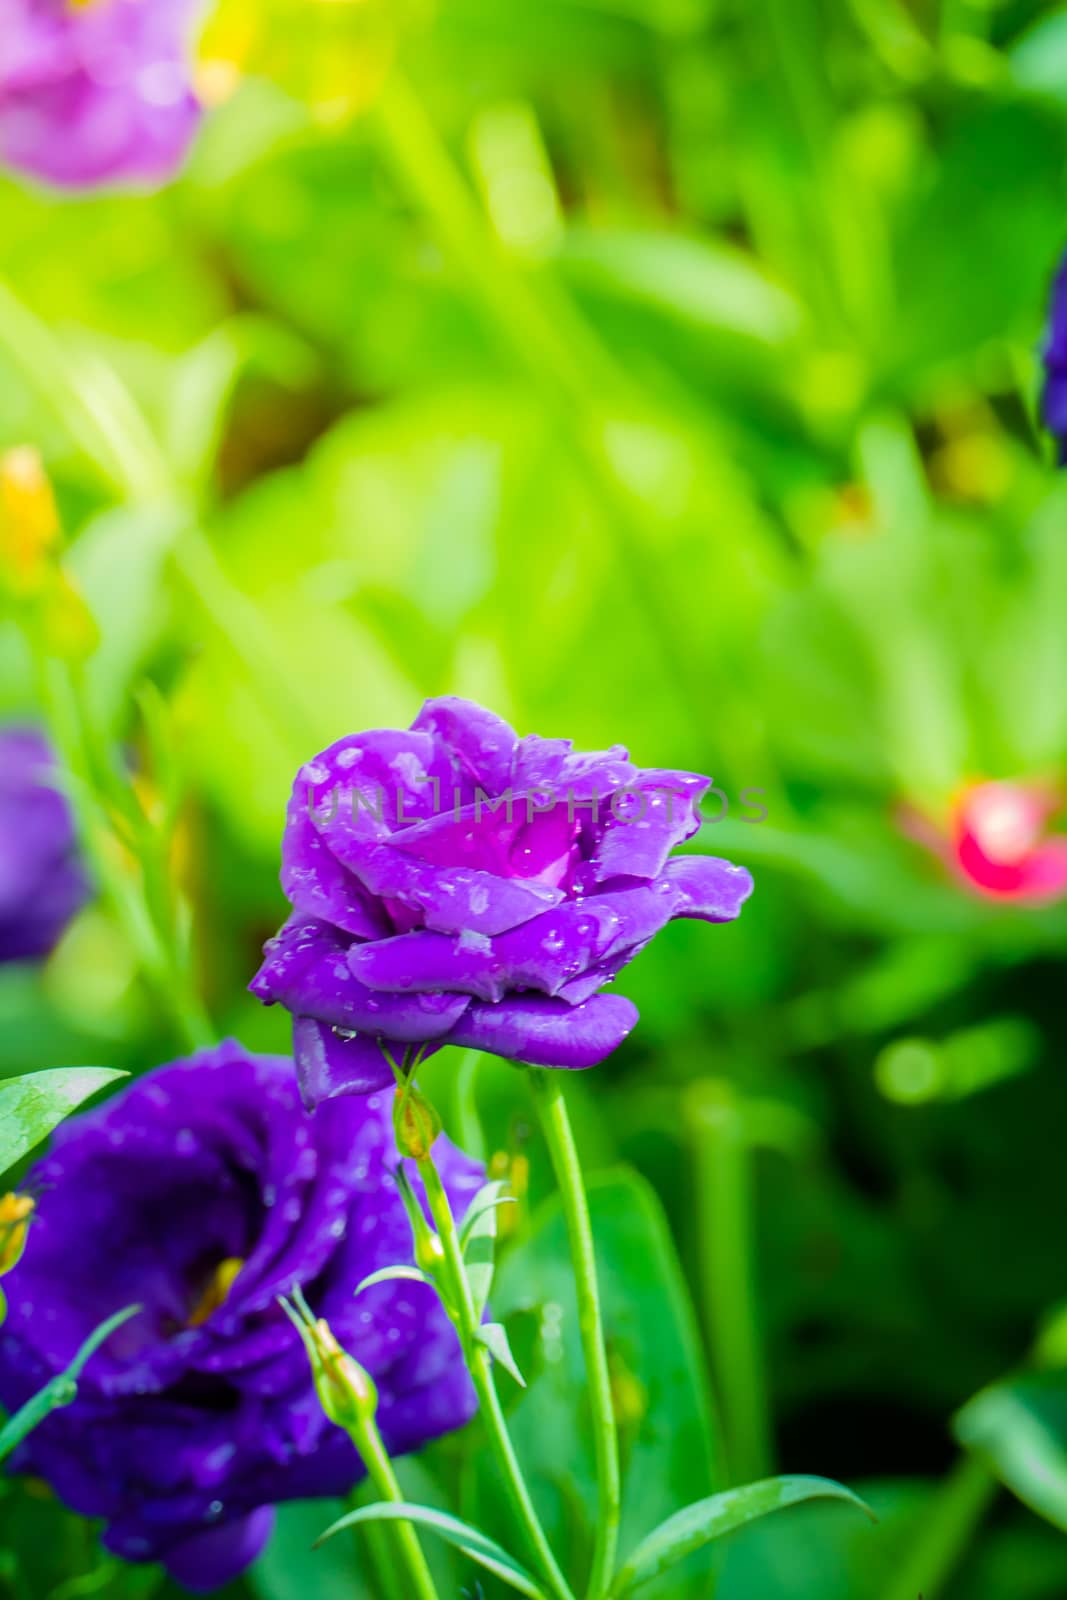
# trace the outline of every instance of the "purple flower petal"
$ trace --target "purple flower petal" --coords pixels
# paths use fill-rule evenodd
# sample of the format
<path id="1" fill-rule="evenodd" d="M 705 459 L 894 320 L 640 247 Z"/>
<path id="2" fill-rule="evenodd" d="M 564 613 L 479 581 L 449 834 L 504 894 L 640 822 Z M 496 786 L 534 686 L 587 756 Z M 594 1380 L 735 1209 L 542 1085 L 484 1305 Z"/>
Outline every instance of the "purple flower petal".
<path id="1" fill-rule="evenodd" d="M 642 771 L 625 794 L 618 790 L 602 823 L 602 835 L 591 861 L 600 881 L 617 876 L 655 878 L 660 874 L 673 847 L 693 835 L 701 825 L 696 806 L 711 781 L 693 773 Z"/>
<path id="2" fill-rule="evenodd" d="M 474 1002 L 446 1042 L 481 1050 L 516 1061 L 553 1068 L 582 1069 L 594 1066 L 617 1048 L 632 1030 L 639 1017 L 631 1001 L 617 995 L 599 995 L 573 1008 L 562 1001 L 534 996 L 514 996 L 495 1004 Z"/>
<path id="3" fill-rule="evenodd" d="M 306 1016 L 295 1016 L 293 1030 L 293 1048 L 302 1100 L 309 1111 L 337 1096 L 372 1094 L 394 1083 L 393 1074 L 376 1038 L 363 1036 L 341 1037 L 326 1025 Z"/>
<path id="4" fill-rule="evenodd" d="M 258 1557 L 269 1540 L 276 1519 L 273 1507 L 263 1506 L 242 1519 L 216 1528 L 210 1528 L 183 1541 L 165 1553 L 163 1563 L 170 1575 L 193 1593 L 208 1593 L 230 1582 Z"/>
<path id="5" fill-rule="evenodd" d="M 310 918 L 292 917 L 266 948 L 266 958 L 249 989 L 267 1003 L 277 1003 L 332 1027 L 405 1042 L 419 1042 L 443 1036 L 456 1023 L 465 1007 L 464 996 L 447 994 L 387 995 L 370 989 L 356 977 L 347 960 L 347 942 L 327 925 Z"/>
<path id="6" fill-rule="evenodd" d="M 711 856 L 691 855 L 668 862 L 664 876 L 678 896 L 675 915 L 720 923 L 736 919 L 753 889 L 751 874 L 743 867 L 723 859 Z"/>
<path id="7" fill-rule="evenodd" d="M 505 721 L 474 702 L 447 696 L 426 701 L 412 725 L 412 729 L 429 733 L 444 752 L 458 781 L 496 794 L 507 787 L 517 736 Z"/>
<path id="8" fill-rule="evenodd" d="M 453 1330 L 432 1291 L 418 1284 L 382 1285 L 357 1300 L 352 1291 L 364 1276 L 384 1265 L 411 1260 L 410 1228 L 392 1178 L 396 1157 L 389 1094 L 351 1094 L 352 1081 L 319 1082 L 318 1089 L 341 1096 L 309 1118 L 301 1108 L 291 1060 L 249 1056 L 230 1042 L 142 1077 L 100 1107 L 66 1122 L 28 1182 L 38 1198 L 30 1247 L 4 1280 L 9 1309 L 0 1346 L 0 1402 L 10 1411 L 63 1369 L 92 1328 L 120 1306 L 138 1301 L 145 1309 L 114 1333 L 84 1370 L 75 1402 L 51 1414 L 21 1445 L 17 1466 L 47 1479 L 61 1498 L 82 1515 L 106 1520 L 106 1546 L 129 1560 L 159 1560 L 187 1586 L 211 1587 L 238 1574 L 266 1538 L 271 1506 L 283 1500 L 344 1494 L 363 1474 L 357 1452 L 319 1407 L 303 1348 L 275 1300 L 297 1284 L 378 1385 L 378 1422 L 390 1447 L 410 1449 L 470 1418 L 475 1402 Z M 461 1216 L 485 1174 L 441 1138 L 435 1153 L 453 1208 Z M 361 1041 L 376 1065 L 390 1074 L 380 1050 Z M 218 1294 L 217 1271 L 238 1262 Z M 346 1040 L 343 1063 L 351 1070 L 354 1041 Z"/>
<path id="9" fill-rule="evenodd" d="M 502 879 L 489 873 L 463 867 L 441 868 L 416 860 L 389 846 L 380 846 L 369 850 L 361 861 L 352 863 L 352 869 L 367 889 L 389 901 L 394 901 L 418 914 L 426 927 L 437 932 L 458 933 L 464 930 L 485 935 L 501 933 L 564 899 L 561 890 L 537 883 Z"/>
<path id="10" fill-rule="evenodd" d="M 383 909 L 330 851 L 326 842 L 315 827 L 305 807 L 294 798 L 290 802 L 282 850 L 281 886 L 297 912 L 329 922 L 353 936 L 368 938 L 382 937 L 390 931 L 388 919 Z"/>
<path id="11" fill-rule="evenodd" d="M 0 160 L 47 182 L 72 189 L 107 184 L 155 184 L 171 176 L 182 161 L 202 115 L 192 87 L 191 44 L 199 7 L 195 0 L 114 0 L 86 5 L 41 4 L 39 0 L 0 0 L 0 33 L 4 47 L 0 60 Z"/>

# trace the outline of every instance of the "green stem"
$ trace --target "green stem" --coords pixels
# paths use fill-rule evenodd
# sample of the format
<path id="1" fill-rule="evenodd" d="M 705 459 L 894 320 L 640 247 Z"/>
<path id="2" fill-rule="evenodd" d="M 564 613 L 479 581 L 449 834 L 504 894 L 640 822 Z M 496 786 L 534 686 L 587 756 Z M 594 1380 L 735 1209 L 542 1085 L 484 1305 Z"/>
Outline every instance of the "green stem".
<path id="1" fill-rule="evenodd" d="M 497 1391 L 488 1350 L 475 1338 L 478 1323 L 456 1223 L 446 1191 L 431 1155 L 418 1161 L 431 1215 L 443 1249 L 452 1312 L 479 1402 L 480 1410 L 512 1509 L 546 1581 L 560 1600 L 574 1600 L 574 1595 L 555 1559 L 534 1505 L 511 1439 Z"/>
<path id="2" fill-rule="evenodd" d="M 609 1591 L 614 1571 L 621 1514 L 621 1488 L 617 1432 L 590 1218 L 580 1162 L 558 1073 L 531 1068 L 530 1079 L 562 1199 L 576 1281 L 580 1331 L 591 1406 L 598 1487 L 598 1516 L 593 1560 L 587 1593 L 590 1600 L 598 1600 Z"/>
<path id="3" fill-rule="evenodd" d="M 915 1600 L 919 1594 L 926 1600 L 937 1600 L 970 1547 L 983 1518 L 998 1493 L 999 1485 L 987 1468 L 975 1457 L 963 1454 L 943 1481 L 923 1517 L 918 1536 L 883 1592 L 880 1600 Z"/>
<path id="4" fill-rule="evenodd" d="M 53 741 L 72 782 L 69 795 L 80 838 L 99 885 L 112 904 L 143 973 L 164 1013 L 168 1015 L 184 1048 L 194 1051 L 212 1045 L 216 1035 L 193 983 L 176 928 L 159 926 L 146 899 L 146 882 L 137 883 L 117 862 L 106 805 L 97 797 L 83 732 L 83 708 L 72 674 L 64 663 L 37 655 L 39 689 Z M 141 871 L 147 875 L 149 863 L 141 863 Z"/>
<path id="5" fill-rule="evenodd" d="M 381 1500 L 393 1503 L 403 1503 L 404 1496 L 375 1421 L 369 1416 L 347 1429 Z M 398 1521 L 390 1525 L 397 1551 L 410 1579 L 409 1593 L 413 1600 L 439 1600 L 437 1589 L 415 1528 L 408 1522 Z"/>
<path id="6" fill-rule="evenodd" d="M 760 1323 L 753 1269 L 754 1256 L 751 1150 L 742 1109 L 729 1085 L 717 1082 L 699 1085 L 693 1095 L 698 1213 L 702 1228 L 701 1254 L 704 1267 L 704 1313 L 713 1375 L 726 1438 L 726 1454 L 732 1483 L 747 1483 L 767 1477 L 774 1471 Z"/>

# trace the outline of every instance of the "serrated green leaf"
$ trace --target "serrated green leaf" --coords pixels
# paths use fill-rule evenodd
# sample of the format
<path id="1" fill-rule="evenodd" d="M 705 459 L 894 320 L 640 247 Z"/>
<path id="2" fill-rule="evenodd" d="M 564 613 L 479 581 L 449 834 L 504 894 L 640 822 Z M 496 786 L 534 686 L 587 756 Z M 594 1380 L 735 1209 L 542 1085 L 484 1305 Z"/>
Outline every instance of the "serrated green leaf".
<path id="1" fill-rule="evenodd" d="M 103 1086 L 129 1075 L 115 1069 L 92 1067 L 50 1069 L 8 1080 L 0 1085 L 0 1172 L 5 1171 L 22 1159 L 38 1144 L 71 1112 Z"/>
<path id="2" fill-rule="evenodd" d="M 509 1343 L 506 1329 L 500 1323 L 489 1323 L 480 1325 L 475 1336 L 490 1352 L 494 1358 L 505 1368 L 522 1388 L 526 1387 L 525 1380 L 516 1362 Z"/>
<path id="3" fill-rule="evenodd" d="M 65 1371 L 54 1378 L 10 1418 L 0 1431 L 0 1461 L 5 1460 L 23 1439 L 55 1409 L 73 1402 L 77 1393 L 77 1381 L 88 1361 L 114 1331 L 142 1309 L 140 1305 L 131 1305 L 116 1313 L 99 1325 L 85 1341 Z"/>
<path id="4" fill-rule="evenodd" d="M 433 1287 L 432 1280 L 423 1272 L 415 1267 L 404 1265 L 398 1265 L 380 1269 L 363 1279 L 357 1286 L 354 1292 L 357 1296 L 365 1290 L 378 1284 L 395 1281 L 411 1281 Z"/>
<path id="5" fill-rule="evenodd" d="M 756 1519 L 792 1505 L 818 1498 L 840 1499 L 852 1503 L 873 1518 L 873 1514 L 853 1492 L 831 1480 L 809 1476 L 785 1476 L 765 1480 L 708 1497 L 672 1515 L 642 1542 L 619 1570 L 609 1594 L 616 1600 L 656 1577 L 703 1546 Z"/>
<path id="6" fill-rule="evenodd" d="M 316 1541 L 317 1546 L 342 1530 L 375 1521 L 406 1521 L 435 1533 L 530 1600 L 546 1600 L 544 1592 L 529 1572 L 495 1542 L 452 1515 L 426 1507 L 402 1503 L 380 1503 L 351 1512 L 334 1523 Z"/>

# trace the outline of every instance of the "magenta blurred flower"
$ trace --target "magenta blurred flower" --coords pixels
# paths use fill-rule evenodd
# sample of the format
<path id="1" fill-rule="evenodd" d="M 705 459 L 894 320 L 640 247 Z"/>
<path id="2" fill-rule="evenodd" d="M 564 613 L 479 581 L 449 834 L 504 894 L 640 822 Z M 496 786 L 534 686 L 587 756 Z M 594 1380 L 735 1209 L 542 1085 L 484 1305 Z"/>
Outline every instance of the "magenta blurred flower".
<path id="1" fill-rule="evenodd" d="M 1032 783 L 989 781 L 972 785 L 963 791 L 953 807 L 950 844 L 952 864 L 965 881 L 984 895 L 998 899 L 1037 902 L 1055 901 L 1067 894 L 1067 836 L 1048 833 L 1048 823 L 1062 808 L 1062 799 L 1047 788 Z"/>
<path id="2" fill-rule="evenodd" d="M 345 1494 L 365 1473 L 352 1442 L 324 1416 L 303 1347 L 277 1301 L 298 1287 L 377 1386 L 379 1427 L 393 1455 L 409 1452 L 470 1420 L 476 1403 L 454 1331 L 432 1288 L 418 1282 L 388 1282 L 354 1295 L 364 1276 L 412 1258 L 411 1228 L 394 1176 L 397 1160 L 389 1096 L 339 1101 L 309 1119 L 300 1104 L 290 1059 L 252 1056 L 232 1041 L 196 1056 L 155 1070 L 100 1107 L 65 1123 L 28 1181 L 39 1197 L 24 1254 L 4 1280 L 10 1314 L 0 1336 L 0 1401 L 13 1411 L 65 1368 L 84 1339 L 102 1320 L 129 1304 L 143 1307 L 88 1362 L 74 1403 L 54 1412 L 19 1448 L 15 1466 L 45 1479 L 70 1508 L 106 1522 L 104 1545 L 129 1560 L 158 1560 L 188 1588 L 207 1591 L 227 1582 L 257 1556 L 270 1533 L 276 1503 Z M 441 1136 L 434 1155 L 454 1210 L 463 1216 L 485 1173 Z"/>
<path id="3" fill-rule="evenodd" d="M 63 188 L 158 184 L 172 175 L 182 161 L 199 121 L 200 108 L 191 83 L 191 43 L 201 0 L 0 0 L 0 162 L 46 182 Z"/>
<path id="4" fill-rule="evenodd" d="M 600 991 L 675 917 L 721 922 L 736 918 L 753 885 L 745 869 L 706 855 L 672 856 L 672 849 L 699 829 L 698 803 L 711 780 L 693 773 L 637 768 L 621 746 L 594 753 L 575 752 L 569 740 L 518 736 L 503 720 L 469 701 L 445 698 L 428 701 L 409 730 L 377 730 L 346 737 L 306 764 L 297 775 L 283 839 L 282 883 L 294 913 L 271 944 L 251 990 L 267 1003 L 281 1003 L 294 1015 L 294 1050 L 305 1100 L 312 1106 L 337 1094 L 369 1092 L 392 1080 L 380 1044 L 396 1053 L 453 1043 L 546 1068 L 587 1068 L 620 1045 L 638 1018 L 630 1000 Z"/>

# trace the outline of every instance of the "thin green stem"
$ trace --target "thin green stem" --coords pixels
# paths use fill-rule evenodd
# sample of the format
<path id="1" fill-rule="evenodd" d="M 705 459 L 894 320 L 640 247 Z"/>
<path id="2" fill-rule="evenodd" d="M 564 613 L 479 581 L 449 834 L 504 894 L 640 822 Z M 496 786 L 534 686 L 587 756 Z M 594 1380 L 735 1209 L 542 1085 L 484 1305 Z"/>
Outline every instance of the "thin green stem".
<path id="1" fill-rule="evenodd" d="M 97 794 L 85 744 L 82 703 L 71 672 L 64 663 L 38 655 L 39 691 L 54 744 L 72 781 L 68 792 L 79 835 L 99 885 L 113 906 L 142 971 L 163 1011 L 169 1016 L 184 1048 L 194 1051 L 213 1044 L 216 1036 L 190 975 L 188 962 L 175 926 L 162 926 L 153 915 L 146 892 L 146 876 L 139 882 L 121 867 L 105 804 Z M 141 872 L 147 875 L 150 864 L 141 863 Z"/>
<path id="2" fill-rule="evenodd" d="M 393 1560 L 388 1526 L 383 1523 L 367 1522 L 351 1528 L 358 1567 L 365 1574 L 369 1571 L 372 1577 L 369 1587 L 378 1600 L 406 1600 L 400 1586 L 400 1575 Z M 345 1497 L 346 1510 L 354 1511 L 372 1503 L 376 1489 L 368 1478 Z"/>
<path id="3" fill-rule="evenodd" d="M 459 1234 L 448 1196 L 431 1155 L 418 1161 L 431 1215 L 442 1247 L 453 1314 L 478 1399 L 481 1414 L 514 1515 L 522 1528 L 530 1549 L 551 1589 L 562 1600 L 574 1600 L 573 1593 L 558 1565 L 540 1521 L 512 1443 L 495 1383 L 489 1352 L 475 1337 L 478 1325 L 476 1311 L 465 1266 Z"/>
<path id="4" fill-rule="evenodd" d="M 347 1430 L 381 1499 L 391 1503 L 403 1503 L 404 1496 L 375 1421 L 369 1416 Z M 408 1522 L 398 1521 L 390 1525 L 394 1542 L 411 1583 L 410 1594 L 414 1600 L 439 1600 L 438 1592 L 415 1528 Z"/>
<path id="5" fill-rule="evenodd" d="M 920 1594 L 924 1600 L 937 1600 L 969 1549 L 985 1515 L 998 1493 L 999 1485 L 990 1471 L 974 1456 L 962 1455 L 940 1486 L 924 1515 L 918 1535 L 882 1593 L 881 1600 L 913 1600 Z"/>
<path id="6" fill-rule="evenodd" d="M 698 1205 L 702 1236 L 704 1318 L 716 1391 L 724 1428 L 727 1460 L 732 1483 L 745 1483 L 768 1477 L 774 1469 L 758 1304 L 753 1269 L 754 1256 L 751 1149 L 742 1109 L 729 1085 L 717 1082 L 698 1085 L 692 1095 Z"/>
<path id="7" fill-rule="evenodd" d="M 588 1587 L 588 1600 L 598 1600 L 608 1593 L 614 1572 L 621 1512 L 621 1487 L 617 1432 L 590 1218 L 580 1162 L 558 1074 L 532 1068 L 530 1080 L 563 1203 L 576 1282 L 580 1329 L 592 1415 L 598 1486 L 598 1516 L 593 1560 Z"/>

